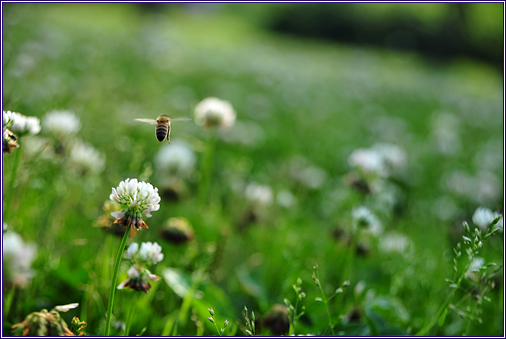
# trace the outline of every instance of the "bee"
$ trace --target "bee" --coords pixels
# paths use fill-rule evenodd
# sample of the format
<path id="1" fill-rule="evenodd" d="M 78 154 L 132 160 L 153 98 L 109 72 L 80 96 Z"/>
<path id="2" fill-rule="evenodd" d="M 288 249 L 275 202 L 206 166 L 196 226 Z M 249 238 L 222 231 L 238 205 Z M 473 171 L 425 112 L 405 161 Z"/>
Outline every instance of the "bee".
<path id="1" fill-rule="evenodd" d="M 155 134 L 158 141 L 162 142 L 166 137 L 169 144 L 170 144 L 171 121 L 187 121 L 192 119 L 186 117 L 180 118 L 172 119 L 168 116 L 164 114 L 160 114 L 156 120 L 152 119 L 134 119 L 137 121 L 148 123 L 153 125 L 157 125 L 156 127 Z"/>

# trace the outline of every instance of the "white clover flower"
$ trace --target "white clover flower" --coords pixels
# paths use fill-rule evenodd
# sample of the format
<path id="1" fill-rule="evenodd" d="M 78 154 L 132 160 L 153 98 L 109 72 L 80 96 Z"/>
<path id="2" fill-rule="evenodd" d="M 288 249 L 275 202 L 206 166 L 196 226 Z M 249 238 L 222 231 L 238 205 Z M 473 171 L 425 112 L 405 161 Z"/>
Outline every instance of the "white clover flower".
<path id="1" fill-rule="evenodd" d="M 33 276 L 33 273 L 30 267 L 35 258 L 36 253 L 36 249 L 35 245 L 24 243 L 20 235 L 12 231 L 10 231 L 3 234 L 3 256 L 4 264 L 7 263 L 7 273 L 4 273 L 4 279 L 7 277 L 15 286 L 25 286 Z"/>
<path id="2" fill-rule="evenodd" d="M 34 135 L 39 133 L 41 129 L 40 121 L 38 118 L 31 116 L 28 117 L 16 112 L 11 112 L 11 118 L 13 122 L 11 128 L 12 131 L 20 135 L 20 136 L 25 135 Z"/>
<path id="3" fill-rule="evenodd" d="M 495 212 L 494 212 L 487 208 L 482 207 L 478 207 L 480 208 L 477 208 L 472 218 L 474 224 L 478 226 L 483 230 L 487 230 L 490 223 L 496 218 L 502 214 Z M 503 219 L 502 217 L 496 225 L 502 232 L 503 229 Z"/>
<path id="4" fill-rule="evenodd" d="M 395 233 L 389 232 L 391 233 L 386 234 L 379 239 L 379 249 L 384 252 L 389 253 L 393 252 L 397 252 L 401 254 L 405 253 L 412 245 L 412 243 L 407 236 L 401 234 Z"/>
<path id="5" fill-rule="evenodd" d="M 276 198 L 276 202 L 280 205 L 286 208 L 289 208 L 294 206 L 297 202 L 295 197 L 290 191 L 286 190 L 282 190 L 277 193 Z"/>
<path id="6" fill-rule="evenodd" d="M 164 177 L 171 176 L 175 176 L 183 178 L 188 176 L 193 172 L 196 162 L 196 157 L 194 152 L 190 145 L 183 141 L 173 140 L 171 144 L 164 144 L 160 149 L 155 158 L 155 163 L 158 173 Z"/>
<path id="7" fill-rule="evenodd" d="M 386 177 L 388 173 L 382 154 L 375 150 L 361 148 L 354 151 L 348 158 L 348 162 L 351 167 L 355 168 L 363 175 L 367 176 L 372 174 L 378 177 Z"/>
<path id="8" fill-rule="evenodd" d="M 235 124 L 236 114 L 230 102 L 213 97 L 209 97 L 201 101 L 195 108 L 195 121 L 197 125 L 205 126 L 207 128 L 211 128 L 219 126 L 223 129 L 229 129 Z"/>
<path id="9" fill-rule="evenodd" d="M 69 156 L 71 163 L 81 168 L 86 171 L 96 174 L 100 173 L 104 169 L 105 165 L 105 156 L 102 154 L 91 145 L 87 143 L 83 143 L 82 141 L 76 141 L 72 146 L 70 152 L 70 156 Z"/>
<path id="10" fill-rule="evenodd" d="M 164 256 L 162 252 L 161 254 L 162 249 L 160 245 L 155 242 L 156 243 L 148 242 L 143 242 L 141 245 L 139 252 L 139 259 L 145 262 L 149 265 L 153 265 L 158 263 L 162 261 Z"/>
<path id="11" fill-rule="evenodd" d="M 432 132 L 433 138 L 437 145 L 439 152 L 446 154 L 456 154 L 461 148 L 461 143 L 460 138 L 458 132 L 460 125 L 460 119 L 454 115 L 450 113 L 442 113 L 434 117 L 433 121 Z"/>
<path id="12" fill-rule="evenodd" d="M 7 128 L 10 127 L 9 124 L 13 123 L 12 112 L 10 111 L 3 111 L 3 125 L 4 129 L 6 126 Z"/>
<path id="13" fill-rule="evenodd" d="M 42 122 L 42 127 L 44 131 L 54 136 L 59 139 L 64 139 L 70 136 L 77 134 L 81 127 L 81 124 L 79 119 L 73 112 L 64 110 L 62 111 L 55 110 L 48 113 L 43 117 Z"/>
<path id="14" fill-rule="evenodd" d="M 127 179 L 121 182 L 117 188 L 112 188 L 112 192 L 110 196 L 111 200 L 118 203 L 124 210 L 120 212 L 114 212 L 110 214 L 118 219 L 115 222 L 127 227 L 131 225 L 135 226 L 138 230 L 141 228 L 149 228 L 141 218 L 143 212 L 147 217 L 151 217 L 151 211 L 157 211 L 160 207 L 159 203 L 161 199 L 158 193 L 158 189 L 152 186 L 151 184 L 143 182 L 138 182 L 137 179 Z"/>
<path id="15" fill-rule="evenodd" d="M 290 168 L 290 174 L 293 179 L 299 182 L 304 186 L 311 189 L 317 189 L 323 186 L 327 178 L 327 174 L 326 171 L 316 166 L 311 165 L 309 161 L 305 158 L 297 155 L 291 159 L 289 164 Z"/>
<path id="16" fill-rule="evenodd" d="M 134 242 L 128 247 L 127 252 L 127 257 L 132 261 L 133 261 L 135 257 L 138 252 L 139 247 L 138 243 Z"/>
<path id="17" fill-rule="evenodd" d="M 399 146 L 394 144 L 386 143 L 378 143 L 373 145 L 371 149 L 379 153 L 382 158 L 385 165 L 392 169 L 399 170 L 403 170 L 406 166 L 407 160 L 407 156 L 405 150 Z"/>
<path id="18" fill-rule="evenodd" d="M 364 228 L 370 231 L 373 235 L 377 236 L 381 234 L 383 230 L 381 223 L 377 217 L 365 206 L 361 206 L 352 210 L 352 214 L 353 224 L 354 229 L 356 230 L 360 228 Z"/>
<path id="19" fill-rule="evenodd" d="M 261 205 L 265 205 L 267 206 L 272 204 L 273 198 L 273 192 L 270 186 L 264 185 L 259 184 L 254 181 L 246 186 L 245 191 L 245 197 L 249 200 L 254 203 L 258 203 Z"/>
<path id="20" fill-rule="evenodd" d="M 479 257 L 475 257 L 471 263 L 465 275 L 466 278 L 474 280 L 478 280 L 479 278 L 479 271 L 481 267 L 485 264 L 485 260 L 483 258 Z"/>

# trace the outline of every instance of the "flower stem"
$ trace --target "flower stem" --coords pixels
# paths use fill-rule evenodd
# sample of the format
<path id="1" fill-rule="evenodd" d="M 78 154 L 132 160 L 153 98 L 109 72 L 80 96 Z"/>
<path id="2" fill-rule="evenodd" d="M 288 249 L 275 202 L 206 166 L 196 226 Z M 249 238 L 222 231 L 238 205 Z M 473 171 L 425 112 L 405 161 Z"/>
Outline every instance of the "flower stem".
<path id="1" fill-rule="evenodd" d="M 10 206 L 12 198 L 13 191 L 14 185 L 16 179 L 20 161 L 21 148 L 20 148 L 15 151 L 15 155 L 10 183 L 9 182 L 9 187 L 7 193 L 4 197 L 4 210 L 3 220 L 5 221 L 10 210 Z"/>
<path id="2" fill-rule="evenodd" d="M 115 294 L 116 290 L 117 278 L 120 264 L 122 256 L 130 232 L 131 224 L 126 229 L 122 241 L 120 245 L 114 266 L 113 273 L 112 281 L 111 285 L 106 318 L 106 322 L 105 335 L 108 336 L 110 335 L 110 328 L 112 312 L 114 301 Z"/>
<path id="3" fill-rule="evenodd" d="M 199 199 L 202 204 L 207 204 L 209 198 L 210 178 L 212 173 L 213 167 L 214 154 L 216 139 L 215 131 L 212 131 L 212 135 L 208 138 L 205 150 L 203 156 L 201 166 L 201 181 L 199 189 Z"/>
<path id="4" fill-rule="evenodd" d="M 322 297 L 322 299 L 325 305 L 329 321 L 329 326 L 331 330 L 333 336 L 335 336 L 334 329 L 333 330 L 334 324 L 333 326 L 332 321 L 329 309 L 327 300 L 326 300 L 324 292 L 322 288 L 321 283 L 318 283 L 318 286 L 320 290 Z M 317 271 L 316 269 L 316 277 L 318 280 L 320 282 L 318 269 Z"/>

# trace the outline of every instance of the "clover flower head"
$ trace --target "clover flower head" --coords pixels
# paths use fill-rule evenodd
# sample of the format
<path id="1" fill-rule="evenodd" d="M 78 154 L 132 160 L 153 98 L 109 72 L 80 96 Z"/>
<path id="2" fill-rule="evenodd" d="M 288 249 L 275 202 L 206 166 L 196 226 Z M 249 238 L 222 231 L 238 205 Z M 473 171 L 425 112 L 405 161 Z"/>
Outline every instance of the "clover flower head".
<path id="1" fill-rule="evenodd" d="M 148 265 L 153 265 L 158 263 L 163 260 L 164 255 L 161 252 L 162 249 L 160 245 L 155 242 L 156 243 L 148 242 L 143 242 L 139 250 L 139 259 L 143 261 Z"/>
<path id="2" fill-rule="evenodd" d="M 286 208 L 289 208 L 294 206 L 297 202 L 296 197 L 288 190 L 282 190 L 277 193 L 276 198 L 276 202 L 280 205 Z"/>
<path id="3" fill-rule="evenodd" d="M 28 117 L 16 112 L 12 112 L 11 115 L 12 123 L 11 130 L 16 133 L 20 135 L 34 135 L 39 133 L 41 129 L 40 121 L 37 117 L 29 116 Z"/>
<path id="4" fill-rule="evenodd" d="M 482 207 L 478 207 L 480 208 L 477 208 L 472 217 L 473 223 L 478 226 L 484 230 L 487 230 L 490 223 L 496 218 L 501 215 L 499 213 L 491 211 L 490 209 Z M 503 229 L 503 219 L 502 217 L 496 225 L 502 232 Z"/>
<path id="5" fill-rule="evenodd" d="M 159 203 L 161 199 L 158 193 L 158 189 L 154 187 L 150 184 L 145 182 L 140 182 L 136 179 L 127 179 L 121 182 L 117 188 L 112 188 L 112 192 L 110 198 L 112 201 L 117 203 L 124 209 L 120 212 L 114 212 L 110 214 L 118 219 L 115 222 L 127 227 L 131 225 L 135 226 L 138 230 L 141 228 L 149 228 L 141 218 L 142 214 L 151 217 L 151 211 L 157 211 L 160 207 Z"/>
<path id="6" fill-rule="evenodd" d="M 139 247 L 138 243 L 134 242 L 128 247 L 127 252 L 127 257 L 133 262 L 136 255 L 138 252 Z"/>
<path id="7" fill-rule="evenodd" d="M 361 148 L 354 151 L 348 158 L 348 162 L 350 166 L 357 169 L 361 174 L 368 175 L 372 174 L 379 177 L 384 177 L 388 175 L 387 169 L 385 165 L 383 157 L 378 151 L 370 149 Z"/>
<path id="8" fill-rule="evenodd" d="M 220 127 L 223 129 L 229 129 L 235 124 L 236 114 L 230 102 L 213 97 L 209 97 L 201 101 L 195 108 L 195 121 L 197 125 L 205 126 L 207 128 Z"/>
<path id="9" fill-rule="evenodd" d="M 76 141 L 73 145 L 70 151 L 70 159 L 71 163 L 82 169 L 84 171 L 88 171 L 92 173 L 97 174 L 103 170 L 105 166 L 105 156 L 103 155 L 92 146 L 90 144 L 81 142 L 82 141 Z"/>
<path id="10" fill-rule="evenodd" d="M 43 117 L 42 122 L 42 128 L 48 133 L 53 135 L 59 139 L 64 139 L 71 136 L 75 135 L 80 130 L 81 126 L 80 120 L 73 112 L 64 110 L 55 110 L 48 113 Z"/>
<path id="11" fill-rule="evenodd" d="M 365 228 L 367 229 L 376 236 L 382 233 L 383 229 L 381 223 L 378 219 L 368 208 L 364 206 L 357 207 L 352 212 L 353 225 L 354 229 Z"/>
<path id="12" fill-rule="evenodd" d="M 166 240 L 175 244 L 179 244 L 184 243 L 193 239 L 194 235 L 194 231 L 189 221 L 185 218 L 171 217 L 166 222 L 163 228 L 160 232 L 161 237 Z"/>
<path id="13" fill-rule="evenodd" d="M 412 244 L 408 237 L 404 235 L 390 232 L 391 233 L 386 234 L 379 239 L 379 249 L 384 252 L 389 253 L 396 252 L 402 254 L 408 250 Z"/>
<path id="14" fill-rule="evenodd" d="M 29 281 L 33 276 L 33 273 L 31 269 L 31 265 L 35 258 L 36 254 L 36 249 L 35 245 L 24 243 L 20 235 L 12 231 L 7 231 L 3 236 L 3 253 L 4 263 L 7 263 L 7 274 L 4 271 L 4 279 L 6 278 L 16 286 L 26 286 Z"/>
<path id="15" fill-rule="evenodd" d="M 139 265 L 133 265 L 127 272 L 128 278 L 122 282 L 117 286 L 117 289 L 122 289 L 127 287 L 136 291 L 141 291 L 145 293 L 150 289 L 151 289 L 151 285 L 149 284 L 148 279 L 154 281 L 160 280 L 161 278 L 151 273 L 150 271 Z"/>
<path id="16" fill-rule="evenodd" d="M 155 158 L 155 163 L 157 170 L 157 172 L 164 176 L 177 176 L 183 178 L 188 176 L 193 172 L 196 162 L 196 157 L 194 152 L 190 145 L 183 141 L 175 140 L 170 144 L 163 144 Z"/>
<path id="17" fill-rule="evenodd" d="M 3 127 L 5 128 L 9 128 L 12 124 L 13 123 L 12 112 L 10 111 L 3 111 Z"/>
<path id="18" fill-rule="evenodd" d="M 401 147 L 397 145 L 389 143 L 377 143 L 371 147 L 372 150 L 378 152 L 382 158 L 385 165 L 392 169 L 396 169 L 400 170 L 406 167 L 407 160 L 407 156 L 405 150 Z"/>
<path id="19" fill-rule="evenodd" d="M 244 194 L 247 199 L 252 202 L 262 205 L 268 206 L 272 204 L 273 198 L 273 192 L 270 186 L 259 184 L 255 182 L 251 182 L 246 186 Z"/>

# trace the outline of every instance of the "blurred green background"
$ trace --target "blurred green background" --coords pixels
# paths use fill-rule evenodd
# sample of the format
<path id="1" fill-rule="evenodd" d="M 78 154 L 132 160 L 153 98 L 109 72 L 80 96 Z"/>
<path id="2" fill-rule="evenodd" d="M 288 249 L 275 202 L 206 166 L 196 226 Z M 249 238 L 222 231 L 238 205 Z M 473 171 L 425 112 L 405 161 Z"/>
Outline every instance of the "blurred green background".
<path id="1" fill-rule="evenodd" d="M 243 323 L 241 313 L 245 304 L 260 317 L 285 298 L 295 300 L 292 285 L 300 276 L 305 293 L 306 314 L 298 324 L 298 333 L 327 334 L 325 307 L 313 300 L 320 295 L 311 278 L 312 267 L 317 261 L 324 290 L 330 294 L 348 278 L 342 274 L 348 247 L 339 232 L 350 228 L 352 208 L 365 204 L 375 211 L 386 230 L 406 234 L 415 246 L 412 255 L 381 254 L 377 239 L 364 239 L 364 252 L 355 256 L 350 289 L 330 306 L 336 321 L 358 309 L 372 311 L 379 315 L 384 333 L 414 334 L 435 313 L 449 292 L 445 279 L 453 277 L 452 249 L 461 238 L 463 220 L 469 221 L 479 205 L 501 212 L 503 208 L 503 113 L 502 44 L 503 4 L 77 4 L 3 3 L 3 109 L 41 118 L 52 109 L 72 110 L 83 124 L 79 136 L 106 156 L 105 170 L 98 176 L 68 174 L 65 164 L 30 159 L 20 139 L 21 161 L 5 223 L 28 241 L 37 242 L 38 254 L 30 286 L 16 291 L 12 309 L 4 317 L 4 335 L 30 312 L 78 301 L 81 307 L 64 315 L 68 322 L 74 314 L 87 321 L 89 334 L 102 335 L 112 264 L 120 240 L 93 226 L 112 188 L 128 177 L 142 178 L 158 188 L 161 183 L 154 160 L 162 145 L 155 141 L 154 128 L 134 123 L 135 118 L 155 118 L 160 114 L 192 117 L 195 104 L 211 95 L 231 102 L 237 113 L 236 129 L 218 135 L 212 162 L 209 205 L 198 200 L 200 174 L 210 138 L 192 122 L 174 123 L 171 139 L 189 142 L 198 157 L 195 173 L 184 180 L 188 192 L 176 201 L 162 197 L 161 208 L 146 220 L 151 229 L 140 231 L 134 241 L 156 241 L 162 245 L 165 257 L 154 272 L 161 276 L 166 267 L 176 268 L 180 279 L 192 285 L 192 273 L 204 269 L 208 278 L 197 284 L 204 297 L 193 299 L 187 318 L 174 333 L 193 336 L 204 323 L 206 336 L 217 334 L 206 319 L 208 306 L 214 308 L 221 323 L 226 316 L 234 324 Z M 351 168 L 347 158 L 357 149 L 370 147 L 378 142 L 398 144 L 406 151 L 407 168 L 388 180 L 396 208 L 380 208 L 390 200 L 388 196 L 365 194 L 345 184 Z M 134 317 L 131 333 L 157 336 L 172 329 L 184 301 L 165 278 L 138 301 L 139 313 Z M 484 322 L 471 325 L 451 311 L 442 325 L 430 335 L 499 335 L 503 330 L 503 282 L 500 276 L 490 295 L 493 301 L 482 305 Z M 275 202 L 256 210 L 241 188 L 253 181 L 270 187 L 274 195 L 289 190 L 297 203 L 287 208 Z M 169 217 L 186 217 L 195 229 L 195 239 L 179 247 L 160 238 L 159 228 Z M 312 187 L 297 178 L 295 163 L 317 168 L 319 184 Z M 502 262 L 502 239 L 491 239 L 482 252 L 488 262 Z M 118 291 L 114 316 L 124 320 L 131 291 Z M 340 328 L 344 335 L 371 335 L 366 319 L 360 317 L 356 325 Z M 14 154 L 3 154 L 4 191 L 12 181 Z M 234 334 L 244 334 L 235 324 Z"/>

